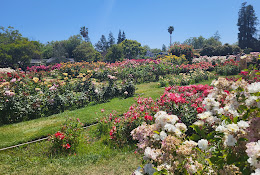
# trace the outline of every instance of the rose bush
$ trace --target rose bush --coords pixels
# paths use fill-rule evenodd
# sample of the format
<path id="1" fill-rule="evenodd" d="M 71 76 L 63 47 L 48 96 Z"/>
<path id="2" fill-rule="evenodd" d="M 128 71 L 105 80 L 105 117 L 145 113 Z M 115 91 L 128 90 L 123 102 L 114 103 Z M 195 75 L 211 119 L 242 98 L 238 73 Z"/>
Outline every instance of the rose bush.
<path id="1" fill-rule="evenodd" d="M 137 146 L 139 152 L 144 154 L 144 163 L 143 167 L 136 170 L 133 174 L 197 174 L 257 174 L 260 169 L 259 157 L 260 153 L 259 141 L 260 137 L 259 132 L 259 127 L 260 105 L 260 82 L 250 84 L 243 80 L 235 81 L 229 81 L 224 78 L 220 78 L 212 83 L 214 87 L 201 101 L 204 110 L 196 109 L 199 111 L 195 122 L 190 126 L 194 131 L 191 136 L 187 136 L 187 130 L 188 126 L 181 121 L 178 114 L 161 111 L 154 115 L 155 120 L 155 124 L 150 125 L 145 123 L 130 132 L 134 139 L 138 140 Z M 180 99 L 177 101 L 182 101 L 181 97 L 173 99 Z"/>

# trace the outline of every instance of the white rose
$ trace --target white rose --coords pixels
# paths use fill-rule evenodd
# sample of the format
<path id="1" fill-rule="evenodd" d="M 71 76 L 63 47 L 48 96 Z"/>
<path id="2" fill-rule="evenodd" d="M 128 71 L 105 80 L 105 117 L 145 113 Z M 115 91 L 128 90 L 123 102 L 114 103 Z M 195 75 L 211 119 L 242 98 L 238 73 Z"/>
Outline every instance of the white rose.
<path id="1" fill-rule="evenodd" d="M 167 113 L 163 111 L 161 111 L 157 112 L 154 116 L 156 118 L 159 116 L 163 115 L 167 115 Z"/>
<path id="2" fill-rule="evenodd" d="M 238 122 L 237 125 L 241 128 L 245 129 L 245 128 L 249 127 L 249 126 L 248 122 L 242 120 Z"/>
<path id="3" fill-rule="evenodd" d="M 237 124 L 229 124 L 225 127 L 227 127 L 228 131 L 235 133 L 239 131 L 239 128 Z"/>
<path id="4" fill-rule="evenodd" d="M 221 132 L 222 132 L 222 133 L 227 131 L 227 128 L 225 126 L 221 125 L 219 125 L 216 129 L 216 131 Z"/>
<path id="5" fill-rule="evenodd" d="M 260 92 L 260 82 L 254 82 L 256 83 L 249 84 L 247 88 L 248 88 L 248 92 L 251 93 L 255 93 Z"/>
<path id="6" fill-rule="evenodd" d="M 208 141 L 204 139 L 202 139 L 198 141 L 198 147 L 202 150 L 204 150 L 208 149 Z"/>
<path id="7" fill-rule="evenodd" d="M 198 118 L 202 120 L 206 119 L 212 115 L 212 113 L 210 112 L 203 112 L 205 113 L 201 113 L 197 115 Z"/>
<path id="8" fill-rule="evenodd" d="M 169 132 L 174 132 L 174 131 L 176 128 L 174 125 L 170 124 L 167 123 L 164 127 L 165 130 Z"/>
<path id="9" fill-rule="evenodd" d="M 183 123 L 178 123 L 174 126 L 177 126 L 175 127 L 184 132 L 188 131 L 187 130 L 187 126 Z"/>
<path id="10" fill-rule="evenodd" d="M 176 136 L 180 137 L 182 134 L 182 132 L 178 129 L 176 128 L 174 132 L 176 135 Z"/>
<path id="11" fill-rule="evenodd" d="M 167 135 L 165 131 L 161 131 L 160 134 L 160 139 L 163 140 L 167 137 Z"/>
<path id="12" fill-rule="evenodd" d="M 152 137 L 155 139 L 153 140 L 160 140 L 160 136 L 159 135 L 155 133 L 155 135 L 154 133 Z"/>
<path id="13" fill-rule="evenodd" d="M 203 126 L 204 125 L 204 121 L 200 120 L 199 120 L 194 123 L 192 124 L 199 126 Z"/>
<path id="14" fill-rule="evenodd" d="M 237 140 L 233 137 L 234 136 L 229 134 L 226 139 L 225 142 L 226 145 L 229 146 L 235 146 L 235 145 L 237 142 Z"/>

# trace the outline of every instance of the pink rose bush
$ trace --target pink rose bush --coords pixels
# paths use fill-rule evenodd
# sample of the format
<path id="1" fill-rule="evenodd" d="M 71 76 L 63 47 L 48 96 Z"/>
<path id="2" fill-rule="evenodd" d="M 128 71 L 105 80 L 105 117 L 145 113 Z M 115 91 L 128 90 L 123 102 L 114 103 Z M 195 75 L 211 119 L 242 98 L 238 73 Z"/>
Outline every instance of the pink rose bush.
<path id="1" fill-rule="evenodd" d="M 250 84 L 244 80 L 234 81 L 229 81 L 224 78 L 220 78 L 212 82 L 213 87 L 209 89 L 206 93 L 197 93 L 201 95 L 190 95 L 189 98 L 172 92 L 170 87 L 159 101 L 164 106 L 163 111 L 159 111 L 153 116 L 155 120 L 154 124 L 149 124 L 145 123 L 131 131 L 132 138 L 137 141 L 137 151 L 143 155 L 144 163 L 141 168 L 137 169 L 133 174 L 214 174 L 257 174 L 260 170 L 260 134 L 260 124 L 259 120 L 260 110 L 260 82 Z M 181 115 L 178 110 L 174 111 L 172 106 L 187 103 L 194 103 L 198 97 L 202 99 L 196 104 L 204 108 L 198 110 L 195 121 L 190 125 L 183 123 Z M 187 94 L 192 93 L 193 90 L 199 91 L 199 87 L 174 87 L 175 91 L 182 91 Z M 189 134 L 186 130 L 191 127 L 194 131 Z"/>

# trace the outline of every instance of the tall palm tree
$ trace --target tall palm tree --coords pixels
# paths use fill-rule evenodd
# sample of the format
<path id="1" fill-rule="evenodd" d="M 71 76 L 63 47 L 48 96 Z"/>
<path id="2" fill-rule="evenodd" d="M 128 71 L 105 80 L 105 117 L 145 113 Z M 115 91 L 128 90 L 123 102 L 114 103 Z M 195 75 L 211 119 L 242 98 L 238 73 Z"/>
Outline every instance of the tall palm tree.
<path id="1" fill-rule="evenodd" d="M 81 26 L 80 33 L 85 40 L 85 42 L 89 42 L 88 31 L 88 27 L 87 29 L 84 25 L 82 28 Z"/>
<path id="2" fill-rule="evenodd" d="M 173 30 L 174 32 L 174 27 L 173 26 L 169 26 L 168 31 L 170 34 L 170 47 L 171 45 L 172 41 L 171 43 L 172 37 L 172 35 L 171 37 Z"/>

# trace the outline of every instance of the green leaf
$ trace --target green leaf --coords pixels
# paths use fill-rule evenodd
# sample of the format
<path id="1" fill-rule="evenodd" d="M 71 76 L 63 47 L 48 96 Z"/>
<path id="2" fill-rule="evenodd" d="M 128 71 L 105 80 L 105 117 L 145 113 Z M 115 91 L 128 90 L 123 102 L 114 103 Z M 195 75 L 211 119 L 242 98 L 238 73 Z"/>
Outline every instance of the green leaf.
<path id="1" fill-rule="evenodd" d="M 201 137 L 200 136 L 196 134 L 192 134 L 192 136 L 190 136 L 190 139 L 194 141 L 198 141 Z"/>
<path id="2" fill-rule="evenodd" d="M 206 137 L 205 132 L 202 130 L 196 125 L 192 125 L 189 127 L 193 128 L 196 132 L 197 133 L 204 138 Z"/>
<path id="3" fill-rule="evenodd" d="M 159 135 L 161 134 L 157 131 L 152 131 L 155 133 Z"/>
<path id="4" fill-rule="evenodd" d="M 249 140 L 246 138 L 240 138 L 239 137 L 238 142 L 247 141 Z"/>
<path id="5" fill-rule="evenodd" d="M 215 132 L 213 131 L 209 133 L 206 138 L 208 140 L 213 139 L 215 135 Z"/>
<path id="6" fill-rule="evenodd" d="M 236 116 L 238 117 L 234 117 L 233 120 L 233 121 L 236 125 L 239 117 L 238 116 Z"/>

